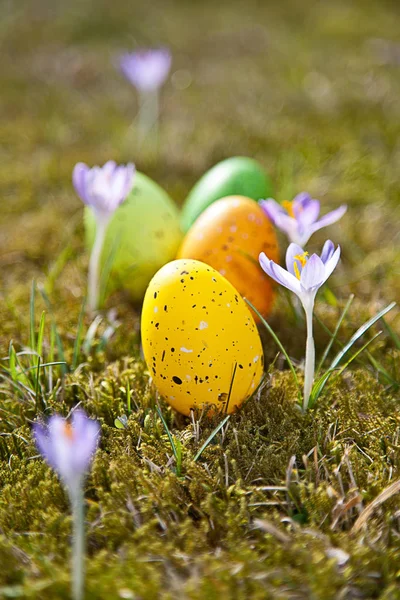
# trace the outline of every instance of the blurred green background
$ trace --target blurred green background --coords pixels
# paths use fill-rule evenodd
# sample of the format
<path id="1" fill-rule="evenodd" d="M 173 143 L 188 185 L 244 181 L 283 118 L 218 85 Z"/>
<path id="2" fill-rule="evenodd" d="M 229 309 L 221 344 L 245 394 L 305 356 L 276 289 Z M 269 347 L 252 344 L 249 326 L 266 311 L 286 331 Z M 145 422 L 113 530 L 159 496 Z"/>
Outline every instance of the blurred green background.
<path id="1" fill-rule="evenodd" d="M 285 199 L 304 189 L 323 202 L 326 210 L 346 201 L 351 209 L 341 224 L 329 230 L 330 237 L 344 245 L 342 272 L 332 285 L 338 294 L 347 294 L 350 289 L 370 299 L 399 296 L 400 69 L 399 7 L 397 2 L 332 1 L 228 2 L 153 0 L 149 3 L 122 0 L 22 1 L 6 1 L 0 5 L 0 188 L 1 194 L 0 273 L 3 293 L 15 303 L 26 296 L 31 277 L 46 277 L 62 251 L 71 246 L 61 282 L 53 277 L 65 302 L 83 295 L 86 258 L 82 258 L 81 205 L 71 186 L 71 171 L 77 160 L 98 165 L 111 158 L 120 161 L 131 161 L 165 187 L 179 204 L 200 175 L 218 160 L 233 155 L 249 155 L 261 161 L 273 179 L 277 199 Z M 162 124 L 158 159 L 137 147 L 134 128 L 137 106 L 136 92 L 115 68 L 120 51 L 159 44 L 170 46 L 174 58 L 171 76 L 162 93 Z M 312 239 L 317 247 L 324 238 L 326 231 Z"/>

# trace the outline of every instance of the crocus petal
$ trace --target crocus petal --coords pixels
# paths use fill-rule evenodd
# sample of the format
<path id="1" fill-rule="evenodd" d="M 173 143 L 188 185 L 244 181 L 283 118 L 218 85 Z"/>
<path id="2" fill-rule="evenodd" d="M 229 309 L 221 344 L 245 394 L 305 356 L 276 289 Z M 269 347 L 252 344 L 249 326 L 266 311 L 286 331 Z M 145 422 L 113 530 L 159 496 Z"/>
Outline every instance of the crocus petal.
<path id="1" fill-rule="evenodd" d="M 320 210 L 320 201 L 309 198 L 306 202 L 304 202 L 301 209 L 296 209 L 294 203 L 294 213 L 299 223 L 305 228 L 307 228 L 315 222 L 318 218 Z"/>
<path id="2" fill-rule="evenodd" d="M 99 424 L 87 417 L 83 411 L 77 410 L 74 414 L 70 423 L 58 415 L 51 417 L 46 427 L 39 424 L 34 424 L 33 432 L 38 449 L 46 460 L 56 471 L 72 494 L 77 490 L 88 468 L 99 439 Z"/>
<path id="3" fill-rule="evenodd" d="M 266 200 L 260 201 L 260 205 L 264 211 L 277 228 L 283 231 L 287 236 L 291 242 L 294 242 L 300 245 L 304 245 L 309 239 L 309 235 L 304 236 L 302 228 L 300 230 L 298 219 L 291 217 L 285 209 L 273 199 Z"/>
<path id="4" fill-rule="evenodd" d="M 108 160 L 103 166 L 102 169 L 105 175 L 109 177 L 111 177 L 113 174 L 117 166 L 116 162 L 112 160 Z"/>
<path id="5" fill-rule="evenodd" d="M 272 278 L 274 278 L 272 271 L 270 266 L 272 261 L 266 256 L 264 252 L 261 252 L 259 256 L 259 261 L 260 265 L 265 272 Z"/>
<path id="6" fill-rule="evenodd" d="M 73 413 L 71 422 L 74 435 L 74 447 L 73 462 L 75 470 L 82 473 L 87 470 L 98 444 L 100 428 L 99 423 L 88 418 L 83 411 L 78 410 Z"/>
<path id="7" fill-rule="evenodd" d="M 278 216 L 283 215 L 287 215 L 287 211 L 277 202 L 273 199 L 269 198 L 269 199 L 259 201 L 259 204 L 265 213 L 272 222 L 276 225 L 276 220 Z"/>
<path id="8" fill-rule="evenodd" d="M 145 92 L 155 90 L 162 86 L 166 79 L 170 70 L 172 60 L 170 52 L 166 48 L 160 49 L 140 50 L 122 55 L 120 59 L 120 68 L 125 77 L 138 89 Z"/>
<path id="9" fill-rule="evenodd" d="M 324 245 L 322 251 L 321 255 L 320 257 L 323 263 L 326 264 L 333 254 L 335 250 L 333 242 L 331 240 L 327 240 Z"/>
<path id="10" fill-rule="evenodd" d="M 298 238 L 298 225 L 297 220 L 283 213 L 276 216 L 275 225 L 286 234 L 291 242 L 299 243 Z"/>
<path id="11" fill-rule="evenodd" d="M 130 163 L 127 165 L 118 167 L 115 172 L 113 177 L 112 184 L 112 192 L 116 208 L 124 201 L 130 192 L 133 186 L 134 180 L 135 169 L 134 164 Z"/>
<path id="12" fill-rule="evenodd" d="M 81 162 L 76 164 L 73 170 L 73 174 L 72 179 L 74 187 L 78 195 L 85 204 L 90 204 L 89 200 L 86 193 L 86 177 L 89 171 L 90 171 L 89 167 L 85 164 Z"/>
<path id="13" fill-rule="evenodd" d="M 279 283 L 285 287 L 298 295 L 301 293 L 301 288 L 300 281 L 293 275 L 272 261 L 271 262 L 271 270 L 273 274 L 273 278 Z"/>
<path id="14" fill-rule="evenodd" d="M 301 286 L 304 291 L 313 291 L 318 289 L 322 284 L 324 282 L 325 268 L 324 264 L 318 255 L 314 254 L 307 260 L 306 265 L 302 268 L 300 279 Z"/>
<path id="15" fill-rule="evenodd" d="M 78 163 L 75 167 L 73 173 L 73 179 L 74 187 L 84 203 L 92 207 L 98 218 L 102 218 L 109 219 L 113 213 L 126 198 L 132 188 L 135 170 L 133 163 L 126 165 L 118 165 L 113 161 L 109 161 L 102 167 L 96 166 L 92 168 L 87 167 L 84 163 Z"/>
<path id="16" fill-rule="evenodd" d="M 336 267 L 340 258 L 341 250 L 340 246 L 338 246 L 336 250 L 333 254 L 325 264 L 325 271 L 323 283 L 327 280 L 332 273 L 333 271 Z"/>
<path id="17" fill-rule="evenodd" d="M 302 247 L 295 243 L 291 243 L 288 248 L 286 254 L 286 265 L 288 272 L 295 276 L 294 265 L 295 260 L 295 256 L 304 254 L 304 251 Z M 298 268 L 299 266 L 299 271 L 301 271 L 301 264 L 297 259 Z"/>
<path id="18" fill-rule="evenodd" d="M 73 450 L 72 445 L 72 439 L 67 436 L 66 431 L 66 420 L 57 415 L 50 418 L 48 423 L 49 441 L 51 448 L 51 452 L 52 458 L 55 464 L 55 469 L 68 486 L 72 487 L 77 480 L 78 473 L 76 472 L 72 463 L 72 454 Z"/>
<path id="19" fill-rule="evenodd" d="M 299 212 L 311 201 L 311 197 L 309 193 L 305 192 L 299 192 L 301 193 L 297 194 L 293 200 L 293 209 L 295 213 L 295 214 Z"/>
<path id="20" fill-rule="evenodd" d="M 284 269 L 266 257 L 265 253 L 261 253 L 259 256 L 259 261 L 262 268 L 268 275 L 278 283 L 282 285 L 297 294 L 301 293 L 300 283 L 295 276 L 289 273 Z"/>
<path id="21" fill-rule="evenodd" d="M 56 469 L 57 466 L 53 459 L 50 442 L 47 429 L 38 423 L 34 423 L 33 428 L 33 433 L 36 444 L 39 450 L 42 455 L 52 468 Z"/>
<path id="22" fill-rule="evenodd" d="M 113 209 L 115 210 L 124 199 L 123 193 L 126 186 L 126 172 L 125 167 L 120 166 L 116 169 L 110 182 L 110 196 L 112 200 Z"/>
<path id="23" fill-rule="evenodd" d="M 126 173 L 125 184 L 123 192 L 123 196 L 126 198 L 130 193 L 133 187 L 134 183 L 134 178 L 136 170 L 135 165 L 132 163 L 128 163 L 126 166 Z"/>
<path id="24" fill-rule="evenodd" d="M 310 226 L 310 235 L 316 231 L 322 228 L 332 224 L 338 221 L 345 213 L 347 209 L 347 205 L 344 205 L 328 213 L 322 217 L 319 221 Z"/>
<path id="25" fill-rule="evenodd" d="M 263 252 L 259 256 L 259 261 L 262 268 L 268 275 L 278 283 L 295 293 L 300 299 L 306 312 L 311 314 L 313 309 L 316 294 L 318 290 L 328 278 L 336 266 L 340 256 L 340 246 L 334 252 L 334 245 L 329 239 L 324 245 L 321 257 L 316 254 L 305 260 L 299 260 L 296 256 L 301 256 L 305 254 L 302 247 L 300 245 L 293 243 L 289 245 L 286 255 L 286 262 L 288 270 L 282 268 L 271 260 Z M 294 265 L 297 261 L 298 271 L 295 272 Z M 300 275 L 300 280 L 295 274 Z"/>

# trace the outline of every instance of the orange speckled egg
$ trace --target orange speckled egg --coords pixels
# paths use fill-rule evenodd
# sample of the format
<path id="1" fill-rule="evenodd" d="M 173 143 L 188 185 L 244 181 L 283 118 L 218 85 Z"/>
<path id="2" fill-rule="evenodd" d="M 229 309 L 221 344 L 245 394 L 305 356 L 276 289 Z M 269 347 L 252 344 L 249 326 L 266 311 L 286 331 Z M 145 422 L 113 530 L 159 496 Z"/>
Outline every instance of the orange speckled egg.
<path id="1" fill-rule="evenodd" d="M 245 297 L 265 316 L 271 311 L 274 295 L 274 284 L 261 268 L 258 261 L 260 252 L 265 252 L 268 257 L 277 262 L 279 258 L 277 239 L 272 224 L 259 205 L 252 199 L 241 196 L 229 196 L 215 202 L 204 211 L 189 230 L 182 243 L 178 253 L 178 258 L 189 258 L 198 260 L 210 265 L 222 275 Z"/>

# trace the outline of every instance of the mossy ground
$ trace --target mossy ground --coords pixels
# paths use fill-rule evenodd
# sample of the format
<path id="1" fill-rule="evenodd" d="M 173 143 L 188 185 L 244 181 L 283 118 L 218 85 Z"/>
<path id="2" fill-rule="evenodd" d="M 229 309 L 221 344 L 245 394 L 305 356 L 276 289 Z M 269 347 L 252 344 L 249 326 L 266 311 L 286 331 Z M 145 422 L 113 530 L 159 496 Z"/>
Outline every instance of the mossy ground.
<path id="1" fill-rule="evenodd" d="M 0 107 L 1 264 L 0 340 L 2 357 L 8 356 L 11 339 L 17 351 L 29 344 L 31 280 L 36 279 L 35 328 L 37 334 L 41 312 L 46 309 L 44 360 L 65 358 L 70 370 L 63 376 L 60 366 L 37 377 L 35 368 L 13 379 L 3 371 L 0 386 L 0 598 L 69 599 L 69 544 L 71 525 L 67 500 L 57 478 L 37 455 L 30 436 L 31 421 L 56 411 L 66 415 L 78 403 L 102 423 L 102 441 L 86 488 L 88 544 L 87 599 L 296 599 L 400 598 L 400 530 L 398 494 L 378 503 L 379 493 L 400 478 L 400 350 L 387 330 L 342 375 L 326 387 L 316 408 L 305 415 L 297 409 L 294 381 L 267 332 L 263 333 L 268 371 L 264 386 L 213 440 L 196 462 L 195 455 L 220 420 L 197 415 L 194 422 L 175 414 L 156 397 L 139 350 L 138 310 L 121 294 L 109 298 L 102 322 L 92 338 L 86 338 L 91 319 L 84 317 L 79 354 L 74 354 L 88 259 L 83 247 L 82 208 L 71 187 L 71 171 L 76 161 L 134 160 L 138 168 L 156 179 L 179 202 L 206 168 L 232 154 L 249 155 L 263 162 L 272 177 L 279 200 L 306 188 L 328 208 L 348 202 L 348 215 L 328 233 L 343 248 L 343 262 L 319 300 L 316 325 L 317 357 L 321 355 L 335 324 L 350 293 L 356 297 L 337 335 L 343 344 L 362 323 L 400 294 L 400 148 L 400 43 L 398 3 L 373 1 L 193 2 L 156 0 L 150 3 L 100 0 L 74 0 L 70 3 L 44 1 L 4 2 L 0 7 Z M 161 140 L 157 159 L 135 146 L 134 130 L 128 130 L 136 111 L 135 93 L 113 68 L 114 56 L 135 44 L 169 44 L 174 54 L 174 73 L 164 91 Z M 281 294 L 270 322 L 295 362 L 302 359 L 304 327 Z M 156 408 L 158 401 L 172 435 L 181 440 L 183 455 L 179 471 Z M 125 428 L 116 429 L 115 418 L 127 414 L 128 382 L 133 406 Z M 396 309 L 386 317 L 394 332 L 400 333 Z M 319 247 L 326 233 L 313 237 L 311 248 Z M 45 290 L 51 304 L 50 310 L 39 290 Z M 371 515 L 362 511 L 373 502 Z M 330 357 L 341 347 L 335 342 Z"/>

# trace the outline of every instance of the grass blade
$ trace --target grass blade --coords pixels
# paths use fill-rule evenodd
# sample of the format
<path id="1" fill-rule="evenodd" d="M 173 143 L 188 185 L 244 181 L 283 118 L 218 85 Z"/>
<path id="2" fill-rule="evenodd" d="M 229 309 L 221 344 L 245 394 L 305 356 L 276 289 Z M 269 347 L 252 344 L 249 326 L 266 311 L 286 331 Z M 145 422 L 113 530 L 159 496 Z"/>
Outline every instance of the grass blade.
<path id="1" fill-rule="evenodd" d="M 131 410 L 131 392 L 129 378 L 127 381 L 126 391 L 127 401 L 127 409 L 128 415 L 130 415 L 132 411 Z"/>
<path id="2" fill-rule="evenodd" d="M 234 366 L 233 374 L 231 379 L 229 391 L 227 401 L 226 403 L 224 412 L 227 413 L 231 396 L 233 387 L 233 385 L 237 369 L 237 361 Z"/>
<path id="3" fill-rule="evenodd" d="M 158 406 L 156 406 L 156 410 L 163 424 L 165 430 L 169 439 L 170 444 L 176 461 L 178 464 L 178 452 L 176 447 L 172 436 L 170 432 L 167 424 L 163 416 L 161 411 Z"/>
<path id="4" fill-rule="evenodd" d="M 271 327 L 254 306 L 247 298 L 244 298 L 245 301 L 252 309 L 257 315 L 262 323 L 266 328 L 275 341 L 278 346 L 285 357 L 287 361 L 294 378 L 298 391 L 298 396 L 299 404 L 302 405 L 302 392 L 300 386 L 294 366 L 290 358 L 280 340 Z"/>
<path id="5" fill-rule="evenodd" d="M 381 318 L 396 306 L 396 302 L 392 302 L 373 317 L 369 320 L 356 331 L 349 341 L 344 347 L 336 356 L 330 365 L 330 369 L 334 369 L 340 362 L 343 357 L 359 338 L 363 336 L 368 330 L 372 326 Z"/>
<path id="6" fill-rule="evenodd" d="M 299 306 L 295 304 L 294 300 L 296 301 L 299 299 L 295 296 L 293 299 L 293 294 L 286 288 L 280 286 L 279 291 L 280 295 L 284 296 L 294 320 L 296 326 L 304 322 L 304 318 L 302 313 L 302 309 L 299 310 Z"/>
<path id="7" fill-rule="evenodd" d="M 337 307 L 338 303 L 338 301 L 335 295 L 332 290 L 327 286 L 329 285 L 325 285 L 323 289 L 323 294 L 325 302 L 331 306 L 336 307 Z"/>
<path id="8" fill-rule="evenodd" d="M 368 350 L 366 354 L 370 362 L 377 372 L 381 374 L 384 379 L 391 385 L 389 386 L 396 388 L 400 387 L 400 382 L 393 378 L 387 370 L 383 366 Z"/>
<path id="9" fill-rule="evenodd" d="M 30 299 L 30 332 L 29 345 L 32 350 L 34 350 L 36 345 L 35 337 L 35 300 L 36 284 L 35 280 L 32 280 L 31 292 Z"/>
<path id="10" fill-rule="evenodd" d="M 50 362 L 54 362 L 54 358 L 55 338 L 55 328 L 53 323 L 51 323 L 50 332 L 50 341 L 49 360 Z M 53 387 L 53 372 L 51 366 L 48 372 L 48 387 L 50 392 L 52 391 Z"/>
<path id="11" fill-rule="evenodd" d="M 331 338 L 327 345 L 323 354 L 319 362 L 316 372 L 318 374 L 327 357 L 336 338 L 341 325 L 354 299 L 354 294 L 351 294 L 338 320 L 334 331 L 331 335 Z"/>
<path id="12" fill-rule="evenodd" d="M 231 415 L 227 415 L 219 424 L 213 431 L 201 447 L 194 458 L 194 462 L 197 462 L 200 457 L 204 451 L 208 446 L 217 434 L 227 422 L 229 420 L 230 416 Z"/>
<path id="13" fill-rule="evenodd" d="M 400 339 L 399 337 L 393 329 L 385 320 L 386 319 L 382 319 L 382 322 L 385 329 L 393 341 L 395 345 L 399 350 L 400 348 Z"/>
<path id="14" fill-rule="evenodd" d="M 12 342 L 10 342 L 9 351 L 9 356 L 6 358 L 9 360 L 9 364 L 8 368 L 3 365 L 0 367 L 10 375 L 13 382 L 20 383 L 24 385 L 25 389 L 29 389 L 33 394 L 33 389 L 29 388 L 32 383 L 26 373 L 30 369 L 36 369 L 36 364 L 26 368 L 24 368 L 20 361 L 19 356 L 22 355 L 27 355 L 36 357 L 36 352 L 16 352 L 13 346 Z"/>
<path id="15" fill-rule="evenodd" d="M 37 346 L 37 351 L 38 359 L 38 361 L 40 356 L 43 360 L 43 341 L 44 337 L 45 321 L 45 315 L 46 315 L 45 311 L 43 311 L 41 316 L 38 335 Z"/>
<path id="16" fill-rule="evenodd" d="M 40 384 L 40 377 L 41 359 L 39 355 L 38 359 L 38 363 L 36 369 L 37 369 L 36 376 L 35 388 L 35 392 L 36 412 L 39 402 L 39 397 L 42 410 L 44 411 L 46 407 L 44 400 L 41 396 L 40 393 L 41 389 Z"/>
<path id="17" fill-rule="evenodd" d="M 176 475 L 181 478 L 182 462 L 182 455 L 183 457 L 182 449 L 182 445 L 180 440 L 177 436 L 176 441 Z"/>
<path id="18" fill-rule="evenodd" d="M 9 348 L 9 371 L 10 375 L 13 380 L 13 381 L 17 381 L 18 375 L 17 369 L 16 366 L 16 359 L 17 361 L 16 354 L 15 349 L 14 349 L 12 341 L 10 341 Z"/>
<path id="19" fill-rule="evenodd" d="M 55 339 L 56 344 L 59 357 L 61 363 L 65 363 L 61 367 L 61 371 L 64 376 L 68 371 L 68 366 L 65 357 L 64 349 L 61 338 L 58 332 L 57 327 L 51 305 L 50 301 L 44 289 L 40 287 L 40 292 L 51 316 L 53 332 Z"/>
<path id="20" fill-rule="evenodd" d="M 89 327 L 86 334 L 83 344 L 83 351 L 85 355 L 89 355 L 92 346 L 94 341 L 97 330 L 103 319 L 101 315 L 96 315 Z"/>
<path id="21" fill-rule="evenodd" d="M 355 353 L 352 356 L 338 371 L 336 376 L 334 377 L 333 382 L 337 380 L 344 371 L 349 365 L 352 362 L 358 357 L 358 355 L 362 353 L 375 339 L 381 335 L 382 331 L 379 331 L 369 340 Z"/>
<path id="22" fill-rule="evenodd" d="M 53 362 L 41 363 L 40 364 L 40 368 L 55 366 L 60 365 L 65 365 L 66 363 L 62 361 L 51 361 Z M 35 369 L 36 371 L 37 367 L 36 366 L 34 367 L 29 367 L 23 372 Z"/>
<path id="23" fill-rule="evenodd" d="M 316 382 L 314 384 L 309 403 L 310 408 L 315 405 L 316 402 L 331 375 L 336 369 L 342 359 L 357 340 L 363 336 L 375 323 L 396 306 L 396 302 L 392 302 L 373 317 L 370 319 L 355 332 L 349 341 L 335 357 L 332 362 L 327 372 Z M 377 336 L 373 336 L 375 337 L 363 346 L 360 351 L 356 352 L 350 360 L 346 363 L 345 367 L 357 357 Z M 343 372 L 343 368 L 342 370 L 339 372 Z"/>
<path id="24" fill-rule="evenodd" d="M 73 372 L 76 369 L 78 361 L 81 344 L 82 335 L 83 327 L 83 322 L 86 304 L 86 298 L 85 296 L 82 303 L 81 310 L 79 315 L 76 336 L 74 346 L 73 356 L 71 368 Z"/>

